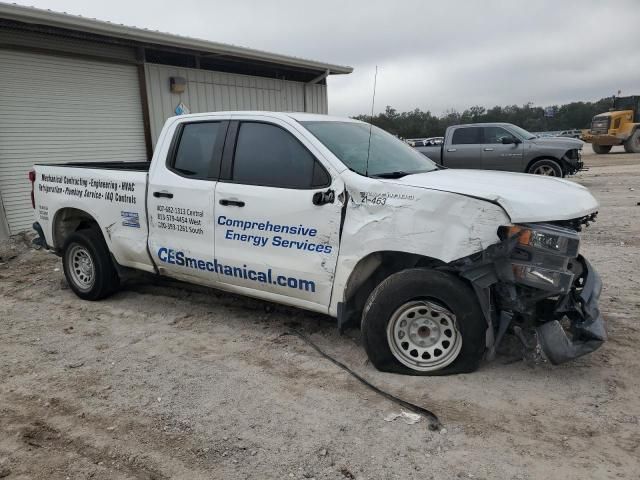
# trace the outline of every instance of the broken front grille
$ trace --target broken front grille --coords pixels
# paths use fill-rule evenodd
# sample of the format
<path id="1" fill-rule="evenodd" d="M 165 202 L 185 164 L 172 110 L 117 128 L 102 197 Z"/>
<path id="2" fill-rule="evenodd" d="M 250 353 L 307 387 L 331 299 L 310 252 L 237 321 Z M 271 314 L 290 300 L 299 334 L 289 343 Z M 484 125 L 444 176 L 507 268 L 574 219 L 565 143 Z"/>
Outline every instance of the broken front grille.
<path id="1" fill-rule="evenodd" d="M 598 212 L 591 213 L 593 214 L 573 219 L 549 222 L 549 223 L 566 228 L 569 228 L 578 232 L 582 230 L 583 226 L 587 226 L 591 223 L 594 222 L 597 216 Z"/>
<path id="2" fill-rule="evenodd" d="M 608 133 L 610 122 L 610 117 L 595 117 L 592 122 L 591 129 L 591 134 L 604 134 Z"/>

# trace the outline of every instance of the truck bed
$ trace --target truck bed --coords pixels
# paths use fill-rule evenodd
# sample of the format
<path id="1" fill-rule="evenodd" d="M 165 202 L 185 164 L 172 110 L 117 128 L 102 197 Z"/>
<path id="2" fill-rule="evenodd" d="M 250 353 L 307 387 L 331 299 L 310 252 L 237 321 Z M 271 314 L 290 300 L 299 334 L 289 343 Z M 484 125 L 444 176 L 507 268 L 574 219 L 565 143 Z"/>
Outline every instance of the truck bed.
<path id="1" fill-rule="evenodd" d="M 442 158 L 442 145 L 435 145 L 433 146 L 423 146 L 415 147 L 415 149 L 421 153 L 426 156 L 431 160 L 439 164 L 443 165 Z"/>
<path id="2" fill-rule="evenodd" d="M 153 265 L 147 251 L 147 242 L 148 230 L 146 212 L 146 192 L 149 162 L 134 162 L 115 161 L 111 162 L 73 162 L 58 164 L 34 164 L 33 184 L 35 205 L 35 219 L 40 225 L 44 233 L 47 244 L 58 250 L 62 248 L 61 244 L 56 243 L 54 232 L 67 228 L 74 228 L 75 224 L 84 221 L 94 221 L 99 225 L 110 251 L 121 265 L 153 272 Z M 79 218 L 77 212 L 85 212 L 85 217 Z"/>

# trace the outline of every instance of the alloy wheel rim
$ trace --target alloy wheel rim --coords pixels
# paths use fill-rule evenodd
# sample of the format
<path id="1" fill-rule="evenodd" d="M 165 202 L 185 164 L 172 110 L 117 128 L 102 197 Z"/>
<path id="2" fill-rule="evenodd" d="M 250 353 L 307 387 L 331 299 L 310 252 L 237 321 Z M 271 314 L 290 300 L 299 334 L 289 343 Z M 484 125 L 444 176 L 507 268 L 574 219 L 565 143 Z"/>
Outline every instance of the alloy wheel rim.
<path id="1" fill-rule="evenodd" d="M 95 280 L 95 266 L 89 251 L 84 247 L 80 245 L 73 245 L 70 250 L 68 257 L 67 266 L 72 280 L 76 286 L 78 288 L 83 291 L 88 291 L 93 287 Z"/>
<path id="2" fill-rule="evenodd" d="M 394 312 L 387 326 L 387 339 L 392 353 L 399 362 L 414 370 L 421 371 L 432 371 L 441 369 L 452 363 L 458 357 L 462 344 L 462 337 L 457 327 L 455 316 L 450 310 L 433 302 L 424 300 L 406 302 Z"/>
<path id="3" fill-rule="evenodd" d="M 534 174 L 542 175 L 547 176 L 556 176 L 556 173 L 553 167 L 547 165 L 543 165 L 538 167 L 534 170 Z"/>

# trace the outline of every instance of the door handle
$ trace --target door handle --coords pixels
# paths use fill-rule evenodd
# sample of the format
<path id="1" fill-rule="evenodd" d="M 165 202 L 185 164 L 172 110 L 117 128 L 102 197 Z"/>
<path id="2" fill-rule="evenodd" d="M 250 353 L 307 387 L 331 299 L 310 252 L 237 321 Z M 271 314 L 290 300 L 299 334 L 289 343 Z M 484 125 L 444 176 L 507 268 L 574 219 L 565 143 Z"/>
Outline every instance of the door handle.
<path id="1" fill-rule="evenodd" d="M 218 203 L 224 206 L 232 206 L 243 207 L 245 206 L 245 202 L 243 201 L 227 199 L 221 199 Z"/>
<path id="2" fill-rule="evenodd" d="M 484 148 L 484 151 L 494 151 L 494 148 Z"/>
<path id="3" fill-rule="evenodd" d="M 153 196 L 157 198 L 169 198 L 169 199 L 173 198 L 173 194 L 169 192 L 165 191 L 162 191 L 158 192 L 153 192 Z"/>
<path id="4" fill-rule="evenodd" d="M 448 151 L 446 152 L 455 152 L 458 150 L 454 148 L 450 148 L 446 150 Z"/>

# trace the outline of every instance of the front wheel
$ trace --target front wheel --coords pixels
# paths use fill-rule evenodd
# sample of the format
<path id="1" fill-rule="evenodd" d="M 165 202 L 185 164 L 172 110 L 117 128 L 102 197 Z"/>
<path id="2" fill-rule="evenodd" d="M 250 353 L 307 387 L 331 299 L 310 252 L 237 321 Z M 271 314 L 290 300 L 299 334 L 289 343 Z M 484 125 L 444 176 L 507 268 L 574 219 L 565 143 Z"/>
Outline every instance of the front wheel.
<path id="1" fill-rule="evenodd" d="M 549 159 L 543 159 L 535 162 L 528 169 L 527 173 L 547 176 L 564 177 L 563 172 L 561 167 L 556 161 Z"/>
<path id="2" fill-rule="evenodd" d="M 610 152 L 612 148 L 612 146 L 606 145 L 599 145 L 595 143 L 592 143 L 592 148 L 595 154 L 606 154 Z"/>
<path id="3" fill-rule="evenodd" d="M 106 244 L 100 232 L 90 229 L 78 231 L 69 236 L 65 243 L 63 257 L 63 265 L 65 276 L 70 287 L 76 295 L 85 300 L 99 300 L 108 296 L 116 291 L 119 285 L 119 278 L 113 264 Z"/>
<path id="4" fill-rule="evenodd" d="M 458 277 L 448 273 L 418 268 L 401 271 L 388 277 L 372 292 L 364 308 L 362 319 L 362 333 L 365 349 L 372 364 L 381 371 L 413 375 L 441 375 L 472 372 L 478 368 L 484 352 L 487 325 L 474 291 Z"/>

